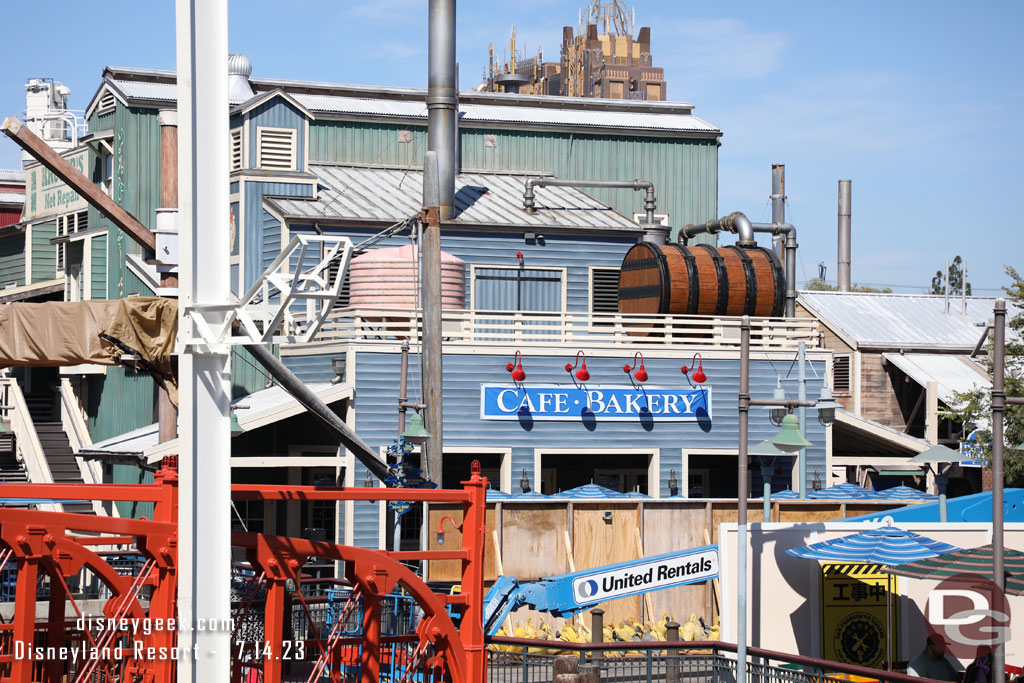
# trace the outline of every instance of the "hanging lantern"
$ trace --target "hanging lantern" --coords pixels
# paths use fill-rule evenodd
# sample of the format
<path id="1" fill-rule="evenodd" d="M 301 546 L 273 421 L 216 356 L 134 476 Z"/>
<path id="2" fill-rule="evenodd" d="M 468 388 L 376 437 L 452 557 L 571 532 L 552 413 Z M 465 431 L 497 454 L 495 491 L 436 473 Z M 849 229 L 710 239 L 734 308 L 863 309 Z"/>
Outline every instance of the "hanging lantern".
<path id="1" fill-rule="evenodd" d="M 642 354 L 643 353 L 637 352 L 634 357 L 633 365 L 631 366 L 627 364 L 623 366 L 623 369 L 626 374 L 632 373 L 634 378 L 639 384 L 647 381 L 649 377 L 645 369 Z M 637 368 L 637 362 L 639 358 L 639 368 Z"/>
<path id="2" fill-rule="evenodd" d="M 565 370 L 571 374 L 575 368 L 575 378 L 581 382 L 587 382 L 590 378 L 590 374 L 586 367 L 584 351 L 578 351 L 575 364 L 569 363 L 565 364 Z"/>
<path id="3" fill-rule="evenodd" d="M 515 353 L 513 361 L 506 365 L 506 370 L 511 373 L 511 377 L 514 382 L 520 383 L 524 381 L 526 377 L 526 374 L 522 367 L 521 359 L 522 355 L 518 349 Z"/>

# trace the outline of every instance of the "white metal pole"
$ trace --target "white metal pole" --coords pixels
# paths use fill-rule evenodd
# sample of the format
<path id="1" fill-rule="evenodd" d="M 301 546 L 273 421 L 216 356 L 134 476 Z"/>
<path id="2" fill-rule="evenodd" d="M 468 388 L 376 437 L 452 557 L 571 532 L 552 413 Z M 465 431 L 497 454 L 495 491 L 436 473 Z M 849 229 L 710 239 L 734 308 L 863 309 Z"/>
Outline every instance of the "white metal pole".
<path id="1" fill-rule="evenodd" d="M 179 585 L 180 646 L 189 648 L 188 657 L 180 662 L 177 680 L 192 683 L 227 680 L 230 674 L 230 425 L 230 349 L 225 345 L 195 345 L 184 348 L 180 358 L 180 514 L 179 518 L 181 581 Z M 230 303 L 229 260 L 229 157 L 227 42 L 228 13 L 226 0 L 177 0 L 179 95 L 179 241 L 181 259 L 180 308 Z M 180 329 L 186 338 L 194 337 L 186 322 Z"/>
<path id="2" fill-rule="evenodd" d="M 806 401 L 806 349 L 804 341 L 799 341 L 798 346 L 798 401 Z M 807 450 L 802 448 L 798 454 L 799 499 L 807 499 L 807 465 L 806 461 Z M 806 407 L 801 404 L 798 408 L 799 431 L 801 436 L 806 438 Z"/>

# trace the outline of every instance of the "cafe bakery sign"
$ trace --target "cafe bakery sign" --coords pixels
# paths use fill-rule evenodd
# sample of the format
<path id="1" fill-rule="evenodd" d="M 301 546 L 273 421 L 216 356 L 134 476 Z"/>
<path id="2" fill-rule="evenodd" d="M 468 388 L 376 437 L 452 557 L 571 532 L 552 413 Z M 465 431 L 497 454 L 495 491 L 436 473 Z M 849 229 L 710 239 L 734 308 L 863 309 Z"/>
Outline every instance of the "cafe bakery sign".
<path id="1" fill-rule="evenodd" d="M 711 419 L 711 387 L 688 388 L 617 385 L 547 385 L 513 386 L 506 384 L 481 384 L 480 415 L 482 420 L 577 421 L 586 420 L 609 421 L 636 421 L 685 422 Z"/>

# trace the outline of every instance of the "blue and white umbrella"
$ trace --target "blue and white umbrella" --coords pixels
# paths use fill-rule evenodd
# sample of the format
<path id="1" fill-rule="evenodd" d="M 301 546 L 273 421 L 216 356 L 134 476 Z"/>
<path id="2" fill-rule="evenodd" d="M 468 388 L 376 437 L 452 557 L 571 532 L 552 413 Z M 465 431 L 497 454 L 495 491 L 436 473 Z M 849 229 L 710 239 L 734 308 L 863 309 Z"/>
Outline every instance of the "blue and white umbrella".
<path id="1" fill-rule="evenodd" d="M 511 496 L 511 500 L 528 500 L 532 499 L 541 500 L 551 500 L 553 496 L 542 494 L 536 491 L 530 491 L 530 492 L 514 494 Z"/>
<path id="2" fill-rule="evenodd" d="M 576 500 L 599 499 L 619 498 L 623 499 L 628 497 L 626 494 L 601 486 L 591 483 L 561 492 L 559 496 L 565 498 Z"/>
<path id="3" fill-rule="evenodd" d="M 788 554 L 795 557 L 834 562 L 863 562 L 887 565 L 896 565 L 926 559 L 946 553 L 960 551 L 958 547 L 891 526 L 880 527 L 855 534 L 796 548 L 784 550 Z"/>
<path id="4" fill-rule="evenodd" d="M 634 490 L 629 492 L 625 494 L 627 498 L 642 499 L 649 499 L 650 496 Z"/>
<path id="5" fill-rule="evenodd" d="M 785 490 L 771 493 L 770 498 L 773 499 L 799 499 L 799 493 L 789 489 Z"/>
<path id="6" fill-rule="evenodd" d="M 501 501 L 514 499 L 514 495 L 495 489 L 488 488 L 486 492 L 486 499 L 488 502 L 495 501 Z"/>
<path id="7" fill-rule="evenodd" d="M 874 491 L 849 483 L 843 483 L 818 491 L 811 492 L 808 497 L 812 499 L 863 499 L 877 497 Z"/>
<path id="8" fill-rule="evenodd" d="M 876 492 L 876 498 L 882 499 L 916 501 L 935 501 L 939 498 L 932 494 L 904 485 L 900 485 L 895 487 Z"/>

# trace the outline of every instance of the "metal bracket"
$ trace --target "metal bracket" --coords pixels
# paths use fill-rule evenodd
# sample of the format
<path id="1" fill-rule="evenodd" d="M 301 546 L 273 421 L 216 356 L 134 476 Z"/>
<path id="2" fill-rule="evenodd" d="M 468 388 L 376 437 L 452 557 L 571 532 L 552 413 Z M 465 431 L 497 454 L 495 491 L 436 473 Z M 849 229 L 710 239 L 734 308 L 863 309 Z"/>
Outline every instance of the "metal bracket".
<path id="1" fill-rule="evenodd" d="M 338 299 L 353 252 L 353 245 L 349 238 L 341 236 L 295 235 L 261 276 L 249 288 L 238 303 L 210 305 L 197 304 L 183 309 L 183 316 L 194 324 L 183 329 L 182 340 L 184 344 L 200 346 L 308 342 L 314 338 Z M 303 268 L 312 261 L 313 266 Z"/>

